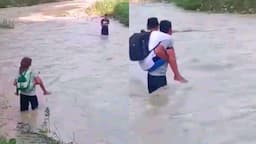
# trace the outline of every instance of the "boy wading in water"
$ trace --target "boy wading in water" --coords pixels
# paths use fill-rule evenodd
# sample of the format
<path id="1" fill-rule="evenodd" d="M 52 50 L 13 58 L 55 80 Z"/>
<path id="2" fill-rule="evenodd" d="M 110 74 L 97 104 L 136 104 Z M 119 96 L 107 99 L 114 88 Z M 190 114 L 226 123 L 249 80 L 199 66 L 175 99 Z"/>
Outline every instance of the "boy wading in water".
<path id="1" fill-rule="evenodd" d="M 105 14 L 103 19 L 101 21 L 101 35 L 109 35 L 109 31 L 108 27 L 109 23 L 110 23 L 108 18 L 107 15 L 108 14 Z"/>
<path id="2" fill-rule="evenodd" d="M 29 104 L 31 104 L 32 111 L 33 109 L 34 111 L 37 107 L 38 109 L 38 100 L 36 94 L 36 85 L 39 85 L 43 91 L 44 96 L 45 95 L 49 95 L 51 93 L 46 90 L 46 89 L 41 78 L 40 77 L 35 75 L 35 73 L 31 71 L 30 67 L 32 63 L 32 59 L 28 57 L 24 57 L 21 61 L 19 69 L 19 73 L 18 77 L 14 80 L 14 84 L 16 87 L 16 95 L 20 95 L 20 111 L 28 111 L 29 109 Z"/>

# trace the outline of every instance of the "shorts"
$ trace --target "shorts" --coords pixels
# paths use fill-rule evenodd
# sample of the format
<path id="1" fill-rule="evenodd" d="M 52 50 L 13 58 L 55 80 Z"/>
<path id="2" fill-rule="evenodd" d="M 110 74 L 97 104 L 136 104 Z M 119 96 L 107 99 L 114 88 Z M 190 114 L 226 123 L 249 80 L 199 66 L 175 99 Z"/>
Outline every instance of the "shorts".
<path id="1" fill-rule="evenodd" d="M 20 111 L 28 111 L 29 109 L 29 102 L 31 105 L 32 110 L 34 110 L 38 108 L 38 100 L 36 95 L 34 96 L 29 96 L 21 94 L 20 95 Z"/>
<path id="2" fill-rule="evenodd" d="M 156 76 L 150 75 L 148 72 L 147 82 L 148 80 L 148 92 L 151 93 L 162 87 L 167 85 L 167 80 L 166 76 Z"/>

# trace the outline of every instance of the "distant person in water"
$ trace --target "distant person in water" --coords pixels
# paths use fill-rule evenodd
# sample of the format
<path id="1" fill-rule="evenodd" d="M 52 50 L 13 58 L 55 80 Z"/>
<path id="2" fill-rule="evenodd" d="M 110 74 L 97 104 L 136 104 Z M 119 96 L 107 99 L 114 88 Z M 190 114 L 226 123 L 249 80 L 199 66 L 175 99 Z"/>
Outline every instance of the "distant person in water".
<path id="1" fill-rule="evenodd" d="M 32 111 L 38 108 L 38 100 L 36 94 L 36 85 L 39 85 L 43 91 L 44 96 L 45 95 L 49 95 L 50 93 L 51 92 L 47 91 L 43 83 L 42 79 L 38 76 L 36 76 L 34 72 L 31 69 L 32 59 L 28 57 L 24 57 L 21 61 L 20 65 L 19 70 L 18 76 L 16 77 L 14 81 L 14 85 L 16 86 L 16 95 L 20 95 L 20 111 L 28 111 L 29 109 L 29 104 L 31 104 Z"/>
<path id="2" fill-rule="evenodd" d="M 107 18 L 107 14 L 105 14 L 103 19 L 101 21 L 101 35 L 109 35 L 109 30 L 108 26 L 110 22 L 109 21 L 108 16 Z"/>
<path id="3" fill-rule="evenodd" d="M 169 64 L 174 74 L 174 80 L 184 83 L 188 81 L 184 78 L 183 78 L 179 71 L 177 66 L 175 52 L 173 46 L 173 41 L 171 36 L 172 34 L 172 25 L 170 21 L 164 20 L 159 23 L 157 18 L 156 17 L 152 17 L 148 19 L 147 25 L 147 29 L 151 32 L 149 42 L 149 47 L 148 47 L 151 52 L 150 53 L 145 59 L 139 62 L 139 63 L 143 70 L 144 70 L 148 71 L 148 75 L 147 79 L 148 83 L 148 92 L 151 93 L 164 86 L 167 85 L 167 80 L 166 75 L 168 64 Z M 160 32 L 159 29 L 159 24 L 160 26 Z"/>

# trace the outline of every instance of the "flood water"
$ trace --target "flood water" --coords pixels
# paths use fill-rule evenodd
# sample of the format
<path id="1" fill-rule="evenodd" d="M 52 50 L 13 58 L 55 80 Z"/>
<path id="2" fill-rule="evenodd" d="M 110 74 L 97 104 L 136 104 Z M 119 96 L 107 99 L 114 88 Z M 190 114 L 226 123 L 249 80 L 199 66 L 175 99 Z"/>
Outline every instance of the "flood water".
<path id="1" fill-rule="evenodd" d="M 174 81 L 172 72 L 168 69 L 168 86 L 151 95 L 147 95 L 146 72 L 142 71 L 136 62 L 130 62 L 130 102 L 129 115 L 130 139 L 132 144 L 239 144 L 252 144 L 256 143 L 255 131 L 256 125 L 256 101 L 255 97 L 256 93 L 255 84 L 256 78 L 255 69 L 256 56 L 255 49 L 256 15 L 213 14 L 185 11 L 170 4 L 157 3 L 145 4 L 130 4 L 130 36 L 133 32 L 137 32 L 146 27 L 146 22 L 148 17 L 155 16 L 160 20 L 167 19 L 172 21 L 174 30 L 192 30 L 191 32 L 177 33 L 173 33 L 174 42 L 179 68 L 182 75 L 190 81 L 186 84 L 181 84 Z"/>
<path id="2" fill-rule="evenodd" d="M 0 10 L 0 15 L 9 16 L 16 20 L 15 29 L 0 29 L 0 92 L 1 100 L 0 125 L 0 135 L 10 137 L 18 137 L 18 143 L 28 143 L 34 139 L 21 132 L 21 127 L 25 127 L 29 124 L 30 131 L 35 132 L 42 130 L 49 130 L 51 135 L 66 142 L 73 141 L 82 144 L 88 143 L 89 144 L 119 144 L 127 141 L 128 105 L 128 58 L 127 53 L 128 41 L 128 29 L 111 18 L 110 25 L 110 33 L 109 37 L 100 37 L 100 18 L 89 18 L 85 16 L 84 9 L 90 1 L 71 1 L 21 8 L 12 8 Z M 14 95 L 14 89 L 12 82 L 17 73 L 20 61 L 23 56 L 30 56 L 33 60 L 32 67 L 35 72 L 39 72 L 44 81 L 46 86 L 52 93 L 52 95 L 44 96 L 38 86 L 39 108 L 37 111 L 25 113 L 19 113 L 19 97 Z M 48 107 L 50 111 L 49 116 L 45 116 L 45 109 Z"/>
<path id="3" fill-rule="evenodd" d="M 185 11 L 169 4 L 131 4 L 130 11 L 130 30 L 111 19 L 110 36 L 106 38 L 99 35 L 100 29 L 99 18 L 88 18 L 82 14 L 80 8 L 89 6 L 83 2 L 67 2 L 46 4 L 32 7 L 1 9 L 0 14 L 17 19 L 15 29 L 0 29 L 0 136 L 18 137 L 18 143 L 32 143 L 37 138 L 25 133 L 28 129 L 33 132 L 44 130 L 50 131 L 50 135 L 65 141 L 73 141 L 83 144 L 124 144 L 128 142 L 134 144 L 227 144 L 254 144 L 256 140 L 255 135 L 256 121 L 256 101 L 254 97 L 256 93 L 254 81 L 256 80 L 255 67 L 256 55 L 253 50 L 255 45 L 256 16 L 221 14 L 210 14 Z M 151 95 L 147 95 L 146 78 L 146 73 L 141 70 L 137 63 L 128 62 L 128 34 L 138 31 L 146 26 L 146 19 L 151 16 L 156 16 L 160 19 L 168 19 L 172 21 L 174 30 L 193 30 L 190 32 L 173 34 L 176 53 L 180 70 L 189 83 L 185 84 L 180 84 L 172 80 L 172 72 L 168 70 L 168 86 Z M 19 97 L 15 96 L 12 82 L 17 73 L 20 60 L 23 56 L 29 56 L 33 58 L 32 66 L 35 71 L 40 73 L 52 95 L 44 96 L 38 87 L 39 105 L 38 111 L 19 113 Z M 47 106 L 51 110 L 48 117 L 45 113 Z"/>

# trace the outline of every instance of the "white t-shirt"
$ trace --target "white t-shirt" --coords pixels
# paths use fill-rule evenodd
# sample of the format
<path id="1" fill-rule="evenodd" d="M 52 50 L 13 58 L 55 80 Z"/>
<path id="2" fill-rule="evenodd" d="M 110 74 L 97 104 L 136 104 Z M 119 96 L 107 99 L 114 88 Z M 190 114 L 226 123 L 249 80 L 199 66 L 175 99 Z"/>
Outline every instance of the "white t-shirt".
<path id="1" fill-rule="evenodd" d="M 160 31 L 152 31 L 150 36 L 149 43 L 149 50 L 151 50 L 155 48 L 161 41 L 166 40 L 171 40 L 172 42 L 172 36 L 166 33 L 164 33 Z"/>
<path id="2" fill-rule="evenodd" d="M 150 53 L 144 60 L 140 61 L 139 62 L 140 67 L 144 70 L 146 71 L 150 69 L 154 64 L 154 63 L 153 59 L 156 55 L 153 49 L 159 44 L 163 46 L 166 50 L 169 47 L 173 47 L 173 41 L 172 36 L 166 33 L 165 33 L 158 31 L 152 31 L 150 36 L 149 43 L 149 50 L 153 50 Z M 159 76 L 165 75 L 167 70 L 168 63 L 165 63 L 165 64 L 156 69 L 155 71 L 149 73 L 152 75 Z"/>

